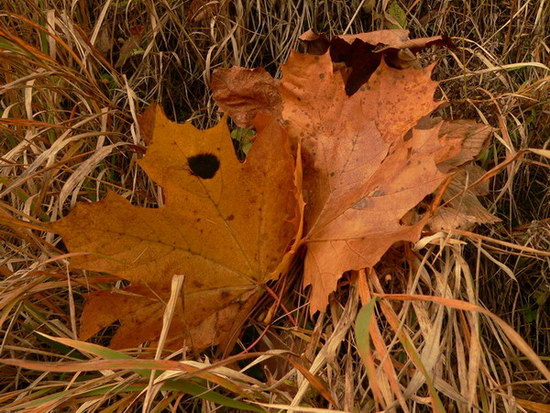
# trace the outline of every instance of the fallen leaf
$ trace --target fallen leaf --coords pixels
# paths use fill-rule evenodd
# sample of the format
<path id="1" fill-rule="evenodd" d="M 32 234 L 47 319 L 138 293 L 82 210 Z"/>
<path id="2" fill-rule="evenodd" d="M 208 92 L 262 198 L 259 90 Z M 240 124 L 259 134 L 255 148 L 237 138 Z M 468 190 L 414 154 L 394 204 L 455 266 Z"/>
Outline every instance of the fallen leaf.
<path id="1" fill-rule="evenodd" d="M 446 172 L 453 172 L 453 177 L 443 196 L 444 205 L 436 210 L 428 225 L 432 230 L 437 231 L 461 228 L 470 229 L 476 224 L 487 224 L 501 221 L 489 212 L 479 201 L 478 196 L 486 196 L 489 192 L 488 179 L 468 189 L 468 187 L 484 175 L 486 171 L 472 163 L 475 158 L 485 147 L 492 132 L 492 128 L 471 120 L 454 120 L 452 121 L 444 121 L 440 129 L 440 141 L 444 149 L 436 160 L 439 169 Z M 425 119 L 426 127 L 431 127 L 438 121 L 433 119 Z"/>
<path id="2" fill-rule="evenodd" d="M 274 79 L 265 70 L 260 68 L 254 69 L 247 69 L 239 67 L 235 67 L 228 69 L 218 69 L 213 73 L 211 83 L 211 88 L 213 92 L 213 97 L 223 112 L 231 113 L 231 118 L 239 127 L 250 128 L 252 124 L 252 120 L 256 117 L 257 113 L 267 113 L 275 116 L 281 112 L 281 99 L 278 89 L 278 82 Z"/>
<path id="3" fill-rule="evenodd" d="M 436 160 L 441 170 L 450 170 L 465 164 L 474 160 L 485 147 L 486 147 L 493 130 L 490 126 L 478 123 L 472 120 L 454 120 L 444 122 L 440 130 L 440 134 L 443 140 L 442 144 L 447 148 L 447 153 L 441 153 L 441 159 Z"/>
<path id="4" fill-rule="evenodd" d="M 307 248 L 305 263 L 304 283 L 312 286 L 310 311 L 325 310 L 329 295 L 344 272 L 374 266 L 391 245 L 399 241 L 414 241 L 418 239 L 425 220 L 409 226 L 400 224 L 400 219 L 426 196 L 434 191 L 447 176 L 438 169 L 435 161 L 443 150 L 438 139 L 441 123 L 429 129 L 413 129 L 417 122 L 437 108 L 440 103 L 434 101 L 433 96 L 437 83 L 430 79 L 433 66 L 423 69 L 393 69 L 382 61 L 367 83 L 352 96 L 347 96 L 342 76 L 334 70 L 329 52 L 321 56 L 302 55 L 294 53 L 283 67 L 281 90 L 283 101 L 283 116 L 292 139 L 300 141 L 303 147 L 305 216 L 305 241 Z"/>
<path id="5" fill-rule="evenodd" d="M 264 282 L 277 278 L 288 266 L 300 224 L 298 192 L 295 182 L 295 161 L 289 148 L 287 135 L 277 120 L 264 116 L 254 119 L 258 137 L 244 164 L 237 161 L 225 119 L 212 129 L 201 131 L 189 124 L 177 124 L 168 120 L 159 107 L 152 105 L 149 110 L 155 114 L 142 117 L 154 123 L 149 130 L 152 140 L 145 157 L 138 162 L 152 180 L 161 186 L 165 194 L 166 206 L 157 209 L 134 206 L 120 196 L 110 192 L 100 203 L 78 204 L 67 217 L 52 224 L 51 230 L 61 234 L 70 252 L 88 253 L 73 258 L 71 264 L 75 268 L 106 272 L 130 281 L 131 285 L 125 290 L 92 292 L 87 298 L 81 321 L 80 339 L 86 339 L 118 319 L 121 324 L 111 343 L 114 348 L 129 347 L 158 338 L 172 276 L 179 273 L 185 276 L 181 303 L 177 309 L 169 338 L 184 340 L 196 350 L 219 343 L 233 335 L 254 301 L 261 293 Z"/>
<path id="6" fill-rule="evenodd" d="M 452 180 L 447 188 L 443 197 L 443 201 L 450 201 L 445 206 L 437 209 L 429 222 L 429 227 L 434 231 L 446 230 L 459 228 L 469 230 L 476 224 L 482 224 L 495 223 L 501 221 L 497 217 L 490 213 L 479 201 L 478 196 L 486 195 L 488 192 L 488 183 L 479 184 L 469 189 L 466 188 L 484 175 L 485 170 L 473 164 L 462 167 L 455 173 Z"/>

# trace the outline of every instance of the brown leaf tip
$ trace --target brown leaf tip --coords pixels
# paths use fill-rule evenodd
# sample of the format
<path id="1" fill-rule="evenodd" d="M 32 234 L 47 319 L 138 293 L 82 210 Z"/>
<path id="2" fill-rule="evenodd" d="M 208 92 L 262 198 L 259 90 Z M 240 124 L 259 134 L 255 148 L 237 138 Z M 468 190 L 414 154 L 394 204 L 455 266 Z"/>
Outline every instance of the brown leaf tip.
<path id="1" fill-rule="evenodd" d="M 203 153 L 187 158 L 188 164 L 192 175 L 197 176 L 203 179 L 212 179 L 216 174 L 220 166 L 220 162 L 217 156 L 213 154 L 209 153 Z"/>

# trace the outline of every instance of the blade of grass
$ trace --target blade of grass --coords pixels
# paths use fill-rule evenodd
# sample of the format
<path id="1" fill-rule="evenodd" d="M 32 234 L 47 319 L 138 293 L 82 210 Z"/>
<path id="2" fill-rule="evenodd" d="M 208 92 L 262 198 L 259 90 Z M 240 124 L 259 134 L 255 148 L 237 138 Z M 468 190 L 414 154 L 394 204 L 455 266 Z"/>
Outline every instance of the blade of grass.
<path id="1" fill-rule="evenodd" d="M 492 319 L 503 331 L 516 346 L 535 366 L 543 374 L 546 379 L 550 381 L 550 370 L 544 364 L 538 356 L 521 336 L 509 325 L 499 317 L 487 310 L 481 307 L 464 301 L 442 297 L 422 295 L 402 294 L 390 294 L 372 293 L 378 297 L 392 300 L 405 301 L 427 301 L 461 310 L 478 312 L 483 314 Z"/>
<path id="2" fill-rule="evenodd" d="M 0 363 L 41 371 L 74 372 L 127 369 L 147 379 L 151 377 L 151 372 L 155 370 L 172 371 L 181 371 L 187 373 L 192 377 L 197 376 L 222 386 L 239 394 L 244 395 L 241 389 L 229 381 L 211 373 L 205 372 L 200 369 L 176 361 L 162 360 L 140 360 L 121 352 L 93 344 L 67 338 L 55 337 L 40 333 L 38 334 L 50 340 L 78 350 L 84 353 L 90 353 L 106 359 L 79 363 L 37 363 L 20 360 L 2 359 Z M 229 400 L 233 400 L 196 384 L 191 383 L 187 380 L 169 380 L 162 385 L 161 390 L 172 390 L 179 391 L 215 402 L 221 401 L 223 406 Z M 251 406 L 243 402 L 239 402 L 241 406 Z M 164 366 L 157 369 L 157 363 Z M 168 369 L 168 365 L 173 366 Z"/>

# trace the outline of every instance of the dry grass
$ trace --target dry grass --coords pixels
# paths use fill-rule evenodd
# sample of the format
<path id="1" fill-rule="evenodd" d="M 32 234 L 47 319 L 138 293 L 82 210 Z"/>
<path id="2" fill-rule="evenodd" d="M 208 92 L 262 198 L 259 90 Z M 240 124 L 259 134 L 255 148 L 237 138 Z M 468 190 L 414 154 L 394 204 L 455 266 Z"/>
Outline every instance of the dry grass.
<path id="1" fill-rule="evenodd" d="M 455 38 L 457 49 L 433 51 L 422 57 L 427 61 L 440 60 L 435 77 L 442 81 L 439 93 L 451 102 L 441 113 L 450 118 L 475 118 L 496 128 L 494 143 L 478 160 L 487 170 L 508 162 L 492 181 L 487 205 L 503 222 L 471 232 L 440 233 L 422 240 L 414 247 L 389 252 L 385 262 L 398 263 L 402 270 L 390 272 L 381 264 L 377 272 L 352 274 L 341 286 L 326 315 L 308 318 L 306 293 L 300 291 L 298 276 L 272 286 L 292 316 L 274 307 L 271 297 L 250 321 L 241 344 L 244 349 L 264 333 L 251 354 L 223 361 L 202 357 L 192 358 L 182 350 L 136 349 L 117 354 L 75 341 L 82 296 L 92 284 L 106 283 L 109 277 L 67 269 L 69 260 L 58 237 L 40 230 L 40 224 L 63 216 L 79 201 L 95 201 L 113 189 L 141 207 L 159 204 L 157 189 L 134 163 L 145 149 L 134 118 L 152 99 L 162 103 L 170 117 L 207 127 L 219 118 L 206 86 L 214 67 L 265 66 L 272 74 L 297 44 L 298 35 L 310 28 L 335 34 L 364 32 L 388 27 L 388 1 L 228 1 L 215 13 L 202 16 L 187 0 L 79 0 L 0 0 L 0 220 L 0 297 L 1 357 L 21 360 L 20 365 L 0 368 L 0 410 L 28 412 L 239 411 L 234 402 L 243 399 L 272 406 L 269 411 L 320 411 L 321 407 L 350 412 L 386 411 L 513 412 L 550 404 L 548 383 L 542 373 L 549 360 L 550 197 L 547 158 L 524 149 L 548 147 L 550 126 L 549 47 L 550 5 L 547 1 L 402 0 L 412 38 L 445 33 Z M 514 328 L 509 329 L 497 319 L 480 312 L 486 308 Z M 50 371 L 38 371 L 35 362 L 51 362 Z M 412 301 L 418 295 L 435 296 L 437 300 Z M 266 316 L 276 320 L 265 333 Z M 303 355 L 298 360 L 279 348 Z M 150 370 L 165 372 L 155 379 Z M 365 306 L 355 324 L 361 301 Z M 361 339 L 368 335 L 370 348 Z"/>

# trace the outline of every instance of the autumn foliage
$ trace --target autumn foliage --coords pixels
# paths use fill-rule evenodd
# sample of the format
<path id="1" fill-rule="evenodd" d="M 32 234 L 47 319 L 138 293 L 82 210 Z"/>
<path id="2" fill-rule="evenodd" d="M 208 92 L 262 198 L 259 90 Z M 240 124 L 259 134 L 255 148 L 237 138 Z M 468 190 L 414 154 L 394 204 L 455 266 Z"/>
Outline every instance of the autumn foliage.
<path id="1" fill-rule="evenodd" d="M 121 324 L 110 345 L 114 347 L 128 347 L 158 339 L 173 274 L 184 274 L 184 287 L 169 339 L 184 340 L 197 350 L 213 344 L 226 344 L 235 339 L 242 323 L 262 293 L 264 284 L 283 275 L 301 247 L 305 250 L 304 286 L 311 286 L 310 312 L 323 311 L 344 272 L 373 267 L 395 242 L 416 242 L 426 228 L 436 230 L 495 220 L 476 199 L 483 193 L 465 189 L 481 171 L 468 164 L 478 153 L 491 133 L 489 128 L 471 121 L 444 121 L 430 116 L 441 103 L 433 99 L 438 83 L 431 79 L 433 65 L 421 69 L 413 55 L 423 48 L 446 41 L 441 38 L 409 40 L 403 30 L 359 34 L 328 40 L 309 33 L 304 37 L 309 54 L 293 53 L 282 67 L 282 80 L 275 79 L 262 69 L 231 68 L 215 71 L 211 86 L 218 106 L 240 126 L 256 128 L 255 143 L 242 164 L 236 157 L 225 118 L 213 129 L 201 131 L 189 124 L 177 124 L 168 120 L 158 106 L 152 105 L 142 117 L 140 128 L 149 145 L 140 166 L 162 189 L 166 204 L 156 209 L 137 207 L 113 192 L 100 202 L 79 205 L 65 218 L 52 225 L 52 231 L 61 234 L 70 252 L 82 253 L 71 259 L 74 268 L 106 272 L 131 282 L 124 290 L 90 292 L 81 319 L 80 338 L 86 339 L 118 320 Z M 467 206 L 453 201 L 460 192 L 466 194 Z M 423 201 L 426 212 L 414 209 Z M 432 193 L 434 201 L 426 201 Z"/>

